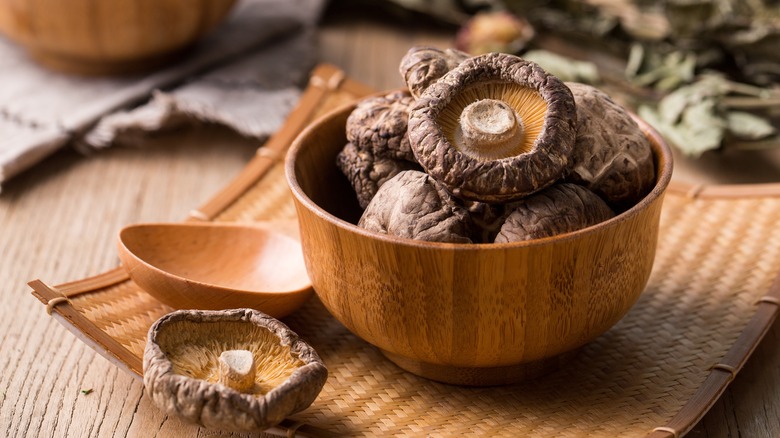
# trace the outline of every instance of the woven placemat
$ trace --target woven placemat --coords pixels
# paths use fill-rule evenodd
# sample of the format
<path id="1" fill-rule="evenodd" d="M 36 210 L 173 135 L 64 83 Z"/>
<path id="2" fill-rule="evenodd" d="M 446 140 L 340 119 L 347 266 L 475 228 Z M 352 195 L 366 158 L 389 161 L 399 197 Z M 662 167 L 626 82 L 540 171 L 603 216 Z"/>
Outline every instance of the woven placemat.
<path id="1" fill-rule="evenodd" d="M 331 375 L 313 406 L 281 424 L 311 435 L 376 435 L 451 436 L 476 433 L 494 436 L 680 436 L 689 430 L 706 412 L 743 365 L 776 316 L 780 299 L 780 284 L 773 281 L 780 270 L 780 234 L 774 229 L 780 221 L 780 186 L 740 188 L 671 186 L 665 198 L 656 262 L 647 289 L 632 310 L 612 329 L 582 349 L 568 366 L 531 382 L 502 387 L 470 388 L 434 383 L 401 370 L 331 317 L 316 297 L 283 321 L 316 348 L 328 366 Z M 39 280 L 31 282 L 34 295 L 63 323 L 110 360 L 139 377 L 147 328 L 169 310 L 130 281 L 121 267 L 98 276 L 50 288 Z M 191 214 L 190 220 L 251 221 L 295 217 L 293 203 L 284 179 L 283 154 L 296 134 L 321 113 L 371 92 L 328 65 L 317 68 L 298 108 L 291 115 L 283 129 L 266 144 L 229 187 Z"/>

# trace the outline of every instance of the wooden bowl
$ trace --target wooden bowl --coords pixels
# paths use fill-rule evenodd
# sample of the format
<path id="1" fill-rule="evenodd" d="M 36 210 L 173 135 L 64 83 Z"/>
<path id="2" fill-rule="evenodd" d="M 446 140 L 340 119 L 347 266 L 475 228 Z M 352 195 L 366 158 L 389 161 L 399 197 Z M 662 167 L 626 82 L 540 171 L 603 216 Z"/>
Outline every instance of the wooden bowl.
<path id="1" fill-rule="evenodd" d="M 566 359 L 579 347 L 608 330 L 631 308 L 642 292 L 651 272 L 656 248 L 662 199 L 672 173 L 671 152 L 657 133 L 639 120 L 653 147 L 657 168 L 657 182 L 651 193 L 631 209 L 607 221 L 582 230 L 545 239 L 504 244 L 450 244 L 410 240 L 369 232 L 354 225 L 361 214 L 350 185 L 334 164 L 336 155 L 345 145 L 345 120 L 354 107 L 349 105 L 323 117 L 299 135 L 287 156 L 286 171 L 297 209 L 305 262 L 314 290 L 333 316 L 358 336 L 381 349 L 389 359 L 410 372 L 441 382 L 471 385 L 490 385 L 516 382 L 547 371 Z"/>
<path id="2" fill-rule="evenodd" d="M 33 57 L 43 65 L 58 70 L 82 74 L 105 74 L 132 73 L 156 67 L 172 59 L 175 52 L 185 49 L 221 22 L 236 0 L 215 0 L 194 2 L 189 0 L 134 0 L 130 1 L 90 0 L 0 0 L 0 32 L 25 47 Z"/>

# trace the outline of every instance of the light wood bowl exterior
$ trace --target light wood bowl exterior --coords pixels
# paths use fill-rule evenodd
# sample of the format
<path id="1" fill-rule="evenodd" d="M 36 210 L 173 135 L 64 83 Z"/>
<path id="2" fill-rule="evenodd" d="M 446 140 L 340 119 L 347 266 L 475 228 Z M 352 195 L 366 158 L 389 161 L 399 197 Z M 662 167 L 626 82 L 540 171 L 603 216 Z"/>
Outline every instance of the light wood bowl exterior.
<path id="1" fill-rule="evenodd" d="M 172 54 L 189 46 L 221 22 L 236 0 L 69 0 L 0 0 L 0 31 L 26 48 L 32 56 L 42 64 L 55 69 L 79 74 L 104 74 L 131 73 L 155 67 L 171 59 Z"/>
<path id="2" fill-rule="evenodd" d="M 349 185 L 335 165 L 335 157 L 346 142 L 344 125 L 353 105 L 323 116 L 298 137 L 287 156 L 286 173 L 296 204 L 306 265 L 313 287 L 326 308 L 353 333 L 382 350 L 393 362 L 413 373 L 444 382 L 471 385 L 509 384 L 542 373 L 573 355 L 576 349 L 611 328 L 635 303 L 645 287 L 653 265 L 663 196 L 672 174 L 671 152 L 659 136 L 639 120 L 652 144 L 657 164 L 657 183 L 651 193 L 636 206 L 610 220 L 576 232 L 533 241 L 503 244 L 451 244 L 417 241 L 368 232 L 354 225 L 360 214 Z"/>

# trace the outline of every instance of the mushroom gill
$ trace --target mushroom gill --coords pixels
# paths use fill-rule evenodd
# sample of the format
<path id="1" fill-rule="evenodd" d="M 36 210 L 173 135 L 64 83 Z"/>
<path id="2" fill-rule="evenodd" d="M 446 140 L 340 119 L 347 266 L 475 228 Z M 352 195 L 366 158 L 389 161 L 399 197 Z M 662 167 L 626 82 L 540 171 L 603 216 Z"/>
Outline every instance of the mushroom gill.
<path id="1" fill-rule="evenodd" d="M 213 383 L 220 382 L 220 356 L 224 351 L 247 350 L 251 352 L 256 363 L 256 372 L 254 388 L 241 392 L 257 395 L 265 394 L 289 378 L 296 369 L 305 364 L 292 354 L 290 346 L 281 344 L 277 336 L 266 328 L 235 321 L 226 321 L 202 323 L 195 323 L 187 321 L 176 321 L 171 324 L 166 334 L 158 338 L 159 345 L 167 355 L 172 364 L 172 371 L 177 374 Z M 176 333 L 175 338 L 167 334 Z M 225 336 L 226 332 L 232 335 Z"/>
<path id="2" fill-rule="evenodd" d="M 437 121 L 446 139 L 461 152 L 478 160 L 496 160 L 520 155 L 531 151 L 544 126 L 544 118 L 547 111 L 547 104 L 537 90 L 519 84 L 506 82 L 488 82 L 473 85 L 454 95 L 438 116 Z"/>
<path id="3" fill-rule="evenodd" d="M 411 149 L 424 170 L 456 197 L 467 200 L 493 203 L 514 201 L 551 185 L 563 176 L 571 155 L 575 139 L 576 111 L 571 90 L 536 64 L 515 56 L 499 53 L 490 53 L 465 60 L 426 90 L 409 112 L 408 131 Z"/>

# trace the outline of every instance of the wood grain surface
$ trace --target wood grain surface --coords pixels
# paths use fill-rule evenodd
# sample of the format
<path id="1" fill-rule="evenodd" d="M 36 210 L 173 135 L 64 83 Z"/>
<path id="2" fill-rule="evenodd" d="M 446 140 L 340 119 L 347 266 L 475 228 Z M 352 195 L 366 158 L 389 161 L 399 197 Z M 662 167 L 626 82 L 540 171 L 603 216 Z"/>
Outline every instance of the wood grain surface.
<path id="1" fill-rule="evenodd" d="M 184 219 L 190 210 L 206 201 L 238 173 L 259 146 L 220 129 L 194 128 L 150 140 L 143 149 L 111 149 L 86 157 L 67 150 L 57 153 L 38 166 L 10 181 L 0 195 L 0 414 L 0 435 L 12 437 L 30 436 L 59 437 L 159 436 L 166 437 L 235 436 L 198 428 L 161 413 L 144 394 L 143 385 L 102 358 L 55 321 L 32 296 L 26 282 L 38 276 L 53 285 L 94 275 L 116 266 L 115 234 L 125 225 L 145 221 L 176 221 Z M 432 28 L 425 23 L 386 23 L 386 17 L 338 16 L 331 11 L 324 21 L 320 35 L 321 60 L 341 67 L 353 78 L 380 90 L 401 86 L 396 64 L 411 44 L 427 42 L 439 46 L 450 46 L 454 30 Z M 780 437 L 780 321 L 772 329 L 723 396 L 689 435 L 695 437 Z M 701 161 L 678 160 L 675 178 L 704 183 L 721 182 L 732 183 L 780 181 L 780 154 L 760 152 L 707 157 Z"/>

